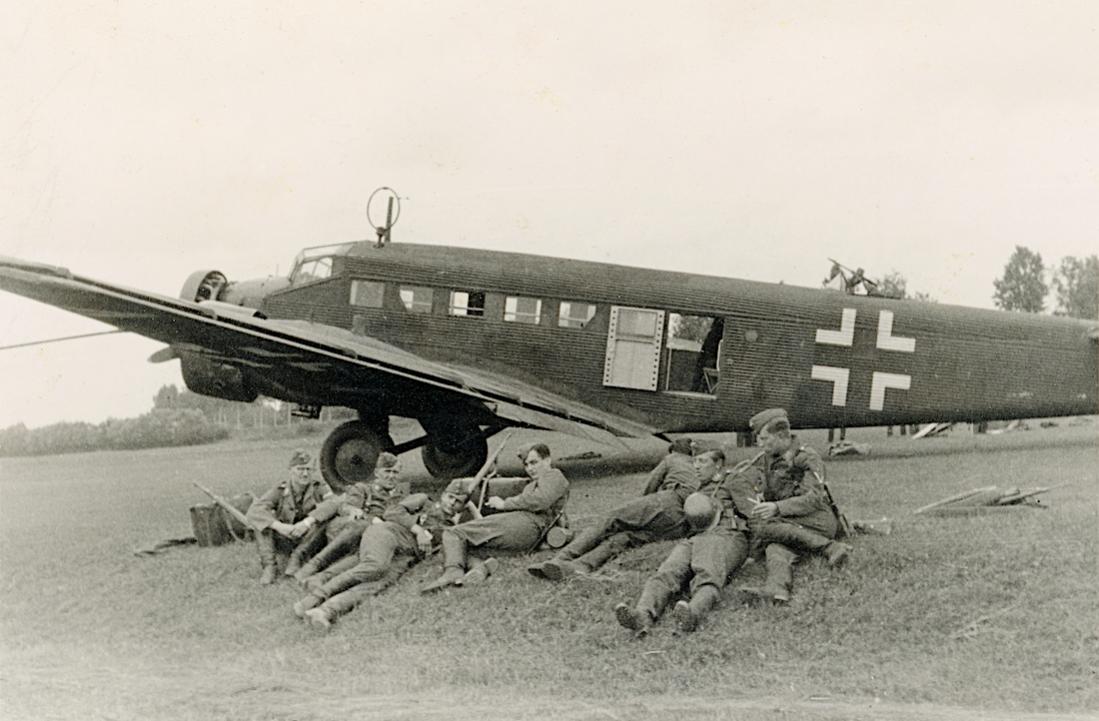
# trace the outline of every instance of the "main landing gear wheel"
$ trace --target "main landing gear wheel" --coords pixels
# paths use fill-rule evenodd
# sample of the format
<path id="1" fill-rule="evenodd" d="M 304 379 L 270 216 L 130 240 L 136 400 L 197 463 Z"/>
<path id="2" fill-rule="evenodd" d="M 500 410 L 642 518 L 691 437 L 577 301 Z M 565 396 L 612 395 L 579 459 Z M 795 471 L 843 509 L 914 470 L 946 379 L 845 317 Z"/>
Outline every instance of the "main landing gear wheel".
<path id="1" fill-rule="evenodd" d="M 474 475 L 484 464 L 488 456 L 487 441 L 479 436 L 461 443 L 450 445 L 438 445 L 429 441 L 422 449 L 421 455 L 425 467 L 434 478 L 447 479 Z"/>
<path id="2" fill-rule="evenodd" d="M 334 429 L 324 441 L 320 455 L 320 465 L 323 476 L 334 492 L 338 493 L 358 481 L 368 480 L 373 474 L 378 457 L 381 452 L 392 449 L 394 444 L 388 433 L 381 433 L 359 420 L 345 422 Z"/>

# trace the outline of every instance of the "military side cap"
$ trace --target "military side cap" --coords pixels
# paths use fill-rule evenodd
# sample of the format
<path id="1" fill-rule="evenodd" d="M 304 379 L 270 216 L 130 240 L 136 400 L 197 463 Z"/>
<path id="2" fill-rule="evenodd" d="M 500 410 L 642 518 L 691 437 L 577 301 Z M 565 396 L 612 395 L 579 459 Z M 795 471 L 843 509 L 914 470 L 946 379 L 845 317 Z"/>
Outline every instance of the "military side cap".
<path id="1" fill-rule="evenodd" d="M 464 502 L 468 499 L 470 491 L 466 482 L 469 479 L 463 479 L 460 478 L 451 480 L 444 490 L 444 493 L 447 493 Z"/>
<path id="2" fill-rule="evenodd" d="M 297 449 L 292 453 L 288 467 L 292 468 L 305 465 L 310 465 L 312 461 L 311 455 L 306 451 L 302 449 Z"/>
<path id="3" fill-rule="evenodd" d="M 749 419 L 749 425 L 752 431 L 756 433 L 760 432 L 776 421 L 781 420 L 789 422 L 786 410 L 781 408 L 771 408 L 759 412 Z"/>

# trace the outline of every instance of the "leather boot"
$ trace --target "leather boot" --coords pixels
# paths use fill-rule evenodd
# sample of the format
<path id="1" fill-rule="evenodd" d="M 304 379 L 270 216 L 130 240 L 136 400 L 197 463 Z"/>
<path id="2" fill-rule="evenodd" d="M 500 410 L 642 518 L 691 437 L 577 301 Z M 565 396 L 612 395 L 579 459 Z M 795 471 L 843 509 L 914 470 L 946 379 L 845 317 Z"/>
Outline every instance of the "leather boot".
<path id="1" fill-rule="evenodd" d="M 711 585 L 707 584 L 695 590 L 689 602 L 681 601 L 677 602 L 673 612 L 678 628 L 681 632 L 694 632 L 701 621 L 719 601 L 720 593 L 718 589 Z"/>
<path id="2" fill-rule="evenodd" d="M 454 585 L 465 586 L 476 585 L 483 582 L 497 571 L 499 566 L 498 560 L 494 558 L 489 558 L 483 561 L 478 560 L 472 561 L 470 570 L 466 572 L 462 579 L 456 581 Z"/>
<path id="3" fill-rule="evenodd" d="M 797 557 L 795 552 L 781 544 L 772 544 L 767 546 L 765 553 L 767 572 L 766 580 L 763 589 L 763 594 L 776 604 L 786 604 L 790 599 L 790 590 L 792 586 L 792 566 Z"/>
<path id="4" fill-rule="evenodd" d="M 331 618 L 326 610 L 322 606 L 305 611 L 304 616 L 305 620 L 314 628 L 324 631 L 329 630 L 332 624 Z"/>
<path id="5" fill-rule="evenodd" d="M 826 546 L 824 551 L 828 564 L 833 568 L 840 568 L 846 563 L 853 549 L 849 544 L 837 541 L 833 541 Z"/>
<path id="6" fill-rule="evenodd" d="M 634 631 L 639 636 L 646 634 L 654 622 L 653 618 L 647 611 L 632 607 L 628 604 L 623 602 L 616 605 L 615 610 L 616 619 L 620 625 L 627 629 Z"/>
<path id="7" fill-rule="evenodd" d="M 450 531 L 445 531 L 442 536 L 442 546 L 444 557 L 444 571 L 437 579 L 421 587 L 421 593 L 429 593 L 453 585 L 458 581 L 464 578 L 466 566 L 466 540 Z"/>
<path id="8" fill-rule="evenodd" d="M 558 582 L 578 574 L 583 574 L 587 572 L 587 568 L 574 561 L 568 560 L 550 560 L 542 564 L 542 577 L 548 580 Z"/>
<path id="9" fill-rule="evenodd" d="M 311 594 L 296 602 L 293 606 L 293 612 L 300 618 L 305 619 L 306 611 L 313 609 L 320 605 L 323 600 L 317 596 Z"/>

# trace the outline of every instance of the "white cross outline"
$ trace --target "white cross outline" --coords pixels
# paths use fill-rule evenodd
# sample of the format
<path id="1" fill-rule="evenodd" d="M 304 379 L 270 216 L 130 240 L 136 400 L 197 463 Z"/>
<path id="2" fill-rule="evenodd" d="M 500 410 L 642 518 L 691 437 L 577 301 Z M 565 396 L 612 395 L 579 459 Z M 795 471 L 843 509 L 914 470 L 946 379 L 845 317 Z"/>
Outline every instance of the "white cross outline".
<path id="1" fill-rule="evenodd" d="M 832 405 L 842 407 L 846 406 L 846 401 L 850 369 L 828 366 L 812 365 L 811 377 L 816 380 L 828 381 L 833 382 Z"/>
<path id="2" fill-rule="evenodd" d="M 876 344 L 878 350 L 911 353 L 915 352 L 915 337 L 893 336 L 894 312 L 882 309 L 879 313 Z M 872 377 L 869 410 L 880 411 L 884 409 L 885 392 L 888 388 L 907 390 L 911 387 L 911 375 L 873 371 Z M 833 383 L 832 406 L 845 407 L 851 369 L 831 366 L 813 365 L 811 369 L 811 379 L 825 381 Z M 840 330 L 816 329 L 815 342 L 822 344 L 852 347 L 857 310 L 853 308 L 843 308 Z"/>
<path id="3" fill-rule="evenodd" d="M 883 411 L 885 391 L 889 388 L 908 390 L 911 384 L 911 376 L 906 374 L 899 374 L 879 372 L 874 371 L 872 378 L 871 391 L 869 405 L 870 410 Z"/>
<path id="4" fill-rule="evenodd" d="M 853 345 L 853 339 L 857 310 L 852 308 L 844 308 L 842 314 L 841 327 L 839 331 L 821 329 L 817 329 L 815 339 L 817 343 L 850 347 Z"/>

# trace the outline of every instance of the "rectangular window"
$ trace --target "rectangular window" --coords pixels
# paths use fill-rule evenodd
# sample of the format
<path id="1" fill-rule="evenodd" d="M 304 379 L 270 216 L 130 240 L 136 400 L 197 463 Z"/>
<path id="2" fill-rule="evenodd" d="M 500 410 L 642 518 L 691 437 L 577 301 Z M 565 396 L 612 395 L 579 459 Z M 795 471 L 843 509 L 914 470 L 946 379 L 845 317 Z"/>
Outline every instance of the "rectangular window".
<path id="1" fill-rule="evenodd" d="M 560 304 L 559 318 L 558 323 L 559 327 L 578 328 L 582 328 L 586 326 L 594 316 L 596 311 L 596 305 L 586 303 L 562 301 Z"/>
<path id="2" fill-rule="evenodd" d="M 400 298 L 405 308 L 410 311 L 416 313 L 431 313 L 432 307 L 433 292 L 432 288 L 419 286 L 400 286 Z"/>
<path id="3" fill-rule="evenodd" d="M 377 308 L 381 308 L 383 303 L 385 284 L 381 282 L 361 280 L 353 280 L 351 284 L 350 301 L 351 305 L 355 306 Z"/>
<path id="4" fill-rule="evenodd" d="M 455 316 L 482 317 L 484 315 L 485 295 L 484 291 L 460 291 L 456 290 L 450 292 L 448 314 Z"/>
<path id="5" fill-rule="evenodd" d="M 534 324 L 540 324 L 542 299 L 524 297 L 508 296 L 505 300 L 504 321 Z"/>

